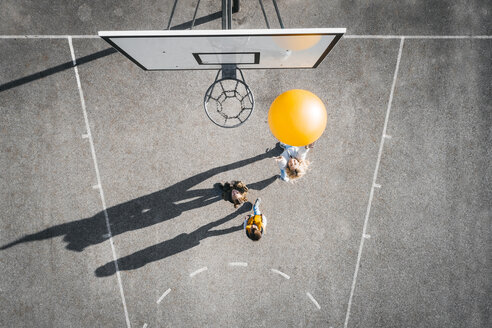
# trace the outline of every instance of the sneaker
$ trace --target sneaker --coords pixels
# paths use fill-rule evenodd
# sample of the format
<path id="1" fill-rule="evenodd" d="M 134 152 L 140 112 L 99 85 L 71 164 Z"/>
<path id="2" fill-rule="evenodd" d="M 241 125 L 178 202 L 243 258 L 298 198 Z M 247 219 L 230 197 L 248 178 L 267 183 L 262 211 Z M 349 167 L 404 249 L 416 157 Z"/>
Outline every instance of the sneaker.
<path id="1" fill-rule="evenodd" d="M 261 198 L 257 198 L 254 204 L 254 208 L 255 207 L 259 206 L 261 202 Z"/>

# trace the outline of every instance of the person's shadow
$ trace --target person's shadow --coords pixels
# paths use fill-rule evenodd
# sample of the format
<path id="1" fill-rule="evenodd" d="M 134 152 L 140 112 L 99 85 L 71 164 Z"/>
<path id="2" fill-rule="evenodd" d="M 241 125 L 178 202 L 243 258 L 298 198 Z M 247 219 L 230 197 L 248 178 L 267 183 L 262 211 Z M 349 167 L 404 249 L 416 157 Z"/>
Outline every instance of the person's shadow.
<path id="1" fill-rule="evenodd" d="M 146 195 L 124 203 L 116 205 L 91 217 L 54 226 L 33 234 L 28 235 L 2 246 L 1 251 L 21 243 L 44 240 L 64 235 L 63 241 L 67 243 L 66 248 L 73 251 L 81 252 L 88 246 L 98 244 L 110 238 L 106 220 L 106 214 L 110 225 L 112 237 L 130 231 L 140 229 L 177 217 L 183 212 L 205 206 L 221 200 L 221 193 L 216 188 L 202 189 L 190 189 L 194 186 L 222 172 L 239 168 L 257 161 L 267 158 L 278 156 L 282 150 L 278 143 L 276 147 L 256 156 L 211 169 L 188 178 L 162 190 Z M 276 176 L 247 185 L 250 189 L 261 190 L 275 181 Z"/>
<path id="2" fill-rule="evenodd" d="M 252 204 L 248 201 L 236 211 L 223 218 L 204 225 L 190 233 L 183 233 L 173 238 L 141 250 L 127 256 L 120 258 L 116 261 L 109 262 L 95 270 L 96 277 L 106 277 L 116 273 L 116 267 L 119 271 L 139 269 L 149 263 L 163 259 L 199 245 L 201 240 L 208 237 L 226 234 L 241 230 L 243 229 L 243 222 L 239 225 L 220 230 L 210 230 L 213 228 L 233 219 L 239 215 L 247 212 L 252 209 Z"/>

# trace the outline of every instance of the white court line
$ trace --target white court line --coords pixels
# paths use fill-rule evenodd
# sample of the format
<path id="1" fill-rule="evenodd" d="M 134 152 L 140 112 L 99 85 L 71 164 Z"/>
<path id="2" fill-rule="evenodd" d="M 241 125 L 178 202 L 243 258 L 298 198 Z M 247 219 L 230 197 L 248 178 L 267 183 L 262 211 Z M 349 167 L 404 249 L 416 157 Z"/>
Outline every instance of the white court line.
<path id="1" fill-rule="evenodd" d="M 75 35 L 69 36 L 71 35 L 0 35 L 0 39 L 56 39 L 81 38 L 86 39 L 101 38 L 97 35 Z"/>
<path id="2" fill-rule="evenodd" d="M 166 290 L 162 296 L 158 299 L 156 303 L 159 304 L 164 298 L 165 297 L 171 292 L 171 289 L 170 288 Z"/>
<path id="3" fill-rule="evenodd" d="M 191 273 L 189 276 L 192 277 L 204 271 L 208 270 L 208 268 L 206 267 L 202 267 L 204 268 L 201 268 Z"/>
<path id="4" fill-rule="evenodd" d="M 424 39 L 492 39 L 492 36 L 486 35 L 457 35 L 453 36 L 439 35 L 343 35 L 343 38 L 366 39 Z"/>
<path id="5" fill-rule="evenodd" d="M 246 267 L 248 264 L 245 262 L 231 262 L 227 264 L 230 266 L 241 266 Z"/>
<path id="6" fill-rule="evenodd" d="M 71 37 L 68 37 L 68 40 L 76 77 L 83 114 L 89 140 L 91 151 L 95 169 L 97 181 L 99 188 L 100 197 L 101 199 L 107 228 L 109 236 L 109 241 L 111 246 L 113 259 L 115 264 L 116 274 L 123 306 L 127 327 L 131 328 L 129 317 L 120 274 L 117 262 L 117 257 L 115 248 L 113 242 L 111 230 L 108 215 L 106 208 L 106 204 L 100 177 L 97 161 L 94 144 L 90 130 L 90 127 L 87 114 L 85 101 L 82 89 L 75 56 Z"/>
<path id="7" fill-rule="evenodd" d="M 401 38 L 410 39 L 492 39 L 492 36 L 488 35 L 343 35 L 343 38 L 360 39 L 403 39 Z M 87 39 L 101 39 L 98 35 L 35 35 L 0 35 L 0 39 L 65 39 L 69 38 L 76 39 L 74 38 Z"/>
<path id="8" fill-rule="evenodd" d="M 366 211 L 362 234 L 360 241 L 360 245 L 354 274 L 351 289 L 344 326 L 344 328 L 347 328 L 354 293 L 363 247 L 366 234 L 367 227 L 374 193 L 374 186 L 376 181 L 383 149 L 384 143 L 384 135 L 386 135 L 386 131 L 390 113 L 391 111 L 391 106 L 393 98 L 399 68 L 404 40 L 406 39 L 402 38 L 400 42 L 400 45 L 392 84 L 385 119 L 378 155 L 371 188 L 370 193 L 369 200 Z"/>
<path id="9" fill-rule="evenodd" d="M 275 269 L 271 269 L 271 271 L 278 274 L 282 276 L 286 279 L 291 279 L 289 278 L 291 277 L 286 274 L 282 272 Z"/>
<path id="10" fill-rule="evenodd" d="M 315 305 L 318 309 L 319 310 L 321 308 L 317 301 L 314 298 L 309 292 L 306 292 L 306 294 L 309 298 Z"/>
<path id="11" fill-rule="evenodd" d="M 344 35 L 343 38 L 378 39 L 401 39 L 400 48 L 396 70 L 390 97 L 384 131 L 386 130 L 388 116 L 390 111 L 396 77 L 403 44 L 405 38 L 410 39 L 492 39 L 492 36 L 485 35 L 469 36 L 464 35 L 460 36 L 419 35 L 397 36 L 399 35 Z M 0 39 L 68 39 L 74 65 L 76 64 L 72 43 L 72 39 L 76 38 L 87 39 L 99 39 L 99 35 L 6 35 L 0 35 Z M 106 206 L 103 189 L 99 188 L 104 213 L 107 227 L 110 237 L 109 239 L 112 250 L 116 268 L 116 273 L 118 281 L 127 324 L 131 328 L 127 308 L 117 261 L 116 252 L 113 243 Z M 73 66 L 76 75 L 78 87 L 88 133 L 97 179 L 100 186 L 100 179 L 96 156 L 93 141 L 90 135 L 90 129 L 87 116 L 84 98 L 79 77 L 77 66 Z M 364 238 L 361 238 L 361 242 L 358 255 L 357 264 L 351 291 L 345 324 L 345 328 L 348 321 L 355 283 L 357 275 Z M 365 232 L 367 225 L 368 218 L 373 195 L 373 189 L 371 189 L 370 199 L 367 212 L 363 230 Z M 380 155 L 379 153 L 375 175 L 376 176 L 379 165 Z M 383 146 L 383 140 L 380 146 L 380 154 Z"/>

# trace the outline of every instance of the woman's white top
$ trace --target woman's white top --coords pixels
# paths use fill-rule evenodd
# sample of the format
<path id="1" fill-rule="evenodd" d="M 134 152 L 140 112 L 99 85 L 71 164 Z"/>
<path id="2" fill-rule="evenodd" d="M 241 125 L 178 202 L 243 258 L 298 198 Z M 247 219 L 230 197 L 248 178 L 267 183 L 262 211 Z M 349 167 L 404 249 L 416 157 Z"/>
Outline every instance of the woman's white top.
<path id="1" fill-rule="evenodd" d="M 304 147 L 287 146 L 283 153 L 281 155 L 282 159 L 278 161 L 278 165 L 281 171 L 285 169 L 290 158 L 295 158 L 299 160 L 305 160 L 307 153 L 309 150 L 309 148 L 307 149 L 303 146 Z"/>

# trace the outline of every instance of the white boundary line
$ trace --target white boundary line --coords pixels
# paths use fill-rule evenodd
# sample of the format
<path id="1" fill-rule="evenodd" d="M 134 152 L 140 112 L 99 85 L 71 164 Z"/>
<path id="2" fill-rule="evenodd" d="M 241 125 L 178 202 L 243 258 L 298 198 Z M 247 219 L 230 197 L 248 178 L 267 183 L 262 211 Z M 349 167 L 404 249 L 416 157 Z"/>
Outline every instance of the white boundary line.
<path id="1" fill-rule="evenodd" d="M 290 276 L 278 270 L 272 268 L 271 271 L 282 276 L 283 277 L 288 280 L 289 278 L 290 280 Z"/>
<path id="2" fill-rule="evenodd" d="M 449 35 L 447 36 L 445 35 L 391 35 L 344 35 L 343 38 L 369 39 L 403 39 L 401 38 L 408 39 L 492 39 L 492 36 L 484 35 L 453 35 L 455 36 Z"/>
<path id="3" fill-rule="evenodd" d="M 388 122 L 396 83 L 400 62 L 403 47 L 405 38 L 401 38 L 399 50 L 392 84 L 386 114 L 377 160 L 372 182 L 369 199 L 366 211 L 362 234 L 360 241 L 360 243 L 357 260 L 350 293 L 345 321 L 344 328 L 347 328 L 348 322 L 350 315 L 351 306 L 355 288 L 364 242 L 367 236 L 366 232 L 373 198 L 375 185 L 376 183 L 379 168 L 386 132 Z"/>
<path id="4" fill-rule="evenodd" d="M 168 288 L 163 294 L 156 302 L 158 304 L 171 292 L 171 288 Z"/>
<path id="5" fill-rule="evenodd" d="M 80 38 L 88 39 L 95 38 L 101 38 L 97 35 L 46 35 L 0 35 L 0 39 L 64 39 L 73 38 L 71 39 Z"/>
<path id="6" fill-rule="evenodd" d="M 71 37 L 68 37 L 69 46 L 72 59 L 79 92 L 84 119 L 86 127 L 96 174 L 98 188 L 102 204 L 111 247 L 113 259 L 115 264 L 116 274 L 120 291 L 127 327 L 131 328 L 131 326 L 127 309 L 125 297 L 123 289 L 122 282 L 117 262 L 117 257 L 116 252 L 113 241 L 112 236 L 106 205 L 105 199 L 101 182 L 94 145 L 87 114 L 85 100 L 82 89 L 75 56 Z"/>
<path id="7" fill-rule="evenodd" d="M 319 304 L 309 292 L 306 292 L 306 294 L 308 297 L 314 304 L 318 309 L 319 311 L 321 308 Z"/>
<path id="8" fill-rule="evenodd" d="M 344 34 L 342 38 L 363 39 L 429 39 L 492 39 L 492 36 L 488 35 L 348 35 Z M 101 39 L 98 35 L 35 35 L 0 35 L 0 39 L 65 39 L 70 38 L 74 39 L 78 38 L 85 39 Z"/>
<path id="9" fill-rule="evenodd" d="M 192 277 L 204 271 L 208 270 L 208 268 L 207 267 L 203 267 L 189 274 L 190 277 Z"/>

